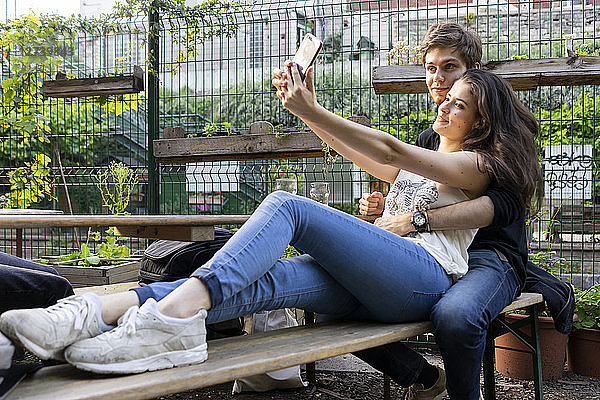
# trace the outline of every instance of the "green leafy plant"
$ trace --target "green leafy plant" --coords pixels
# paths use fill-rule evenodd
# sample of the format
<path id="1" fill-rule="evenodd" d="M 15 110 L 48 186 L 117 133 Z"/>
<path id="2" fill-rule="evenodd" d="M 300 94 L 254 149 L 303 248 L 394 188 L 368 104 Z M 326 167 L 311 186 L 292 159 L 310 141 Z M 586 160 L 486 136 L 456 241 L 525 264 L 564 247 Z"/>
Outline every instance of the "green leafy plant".
<path id="1" fill-rule="evenodd" d="M 107 207 L 110 213 L 116 215 L 127 214 L 126 210 L 129 203 L 130 197 L 138 183 L 138 178 L 137 173 L 123 163 L 112 161 L 109 165 L 107 169 L 100 171 L 96 176 L 97 186 L 100 191 L 102 197 L 103 205 Z"/>
<path id="2" fill-rule="evenodd" d="M 421 64 L 421 57 L 420 50 L 418 46 L 412 46 L 404 41 L 399 41 L 394 44 L 392 48 L 386 55 L 389 65 L 391 65 Z"/>
<path id="3" fill-rule="evenodd" d="M 552 220 L 548 225 L 548 229 L 542 236 L 546 237 L 548 245 L 548 249 L 535 252 L 532 249 L 532 241 L 530 240 L 528 244 L 528 258 L 535 264 L 556 276 L 560 279 L 567 266 L 567 262 L 565 258 L 561 257 L 557 257 L 557 253 L 552 249 L 553 243 Z M 527 220 L 526 225 L 529 231 L 532 231 L 532 227 L 536 224 L 539 224 L 548 213 L 547 209 L 546 211 L 541 211 Z"/>
<path id="4" fill-rule="evenodd" d="M 228 136 L 236 133 L 232 129 L 230 122 L 215 123 L 211 122 L 212 123 L 205 123 L 203 135 L 208 137 L 217 135 L 223 132 Z"/>
<path id="5" fill-rule="evenodd" d="M 32 162 L 26 162 L 25 166 L 14 169 L 8 173 L 10 188 L 9 192 L 0 196 L 0 208 L 28 208 L 33 204 L 38 203 L 44 199 L 51 197 L 51 186 L 52 180 L 50 176 L 50 170 L 49 165 L 51 161 L 49 157 L 43 154 L 37 154 Z"/>
<path id="6" fill-rule="evenodd" d="M 92 266 L 104 265 L 119 262 L 123 259 L 128 259 L 132 254 L 128 246 L 120 243 L 128 239 L 115 236 L 115 228 L 111 227 L 106 231 L 107 235 L 103 242 L 101 232 L 93 232 L 89 229 L 86 242 L 81 244 L 79 249 L 66 256 L 55 258 L 57 262 L 65 262 L 72 261 L 71 265 Z M 97 186 L 101 194 L 103 205 L 107 207 L 111 214 L 118 215 L 128 214 L 127 209 L 130 197 L 138 183 L 137 173 L 122 163 L 113 161 L 109 164 L 108 168 L 99 172 L 95 177 Z M 100 243 L 96 248 L 96 252 L 92 252 L 89 246 L 90 238 Z"/>
<path id="7" fill-rule="evenodd" d="M 100 258 L 109 259 L 118 259 L 129 258 L 131 255 L 131 251 L 128 246 L 119 243 L 121 239 L 114 236 L 114 228 L 110 227 L 106 232 L 108 235 L 105 242 L 101 243 L 97 248 L 97 253 Z M 98 235 L 96 240 L 101 240 L 100 234 Z"/>
<path id="8" fill-rule="evenodd" d="M 294 257 L 301 255 L 293 246 L 288 245 L 287 249 L 284 252 L 281 257 L 283 259 L 287 258 Z"/>
<path id="9" fill-rule="evenodd" d="M 279 163 L 273 164 L 268 167 L 267 174 L 267 179 L 269 186 L 269 191 L 272 192 L 275 188 L 275 182 L 277 179 L 281 179 L 285 178 L 290 179 L 296 179 L 298 189 L 301 193 L 302 183 L 304 179 L 304 175 L 302 171 L 302 167 L 298 165 L 290 163 L 287 159 Z"/>
<path id="10" fill-rule="evenodd" d="M 575 290 L 575 313 L 579 319 L 573 323 L 576 328 L 585 328 L 600 329 L 600 284 L 595 284 L 586 290 Z"/>
<path id="11" fill-rule="evenodd" d="M 475 13 L 471 12 L 468 12 L 464 17 L 467 27 L 470 27 L 474 25 L 476 21 L 477 17 Z"/>
<path id="12" fill-rule="evenodd" d="M 89 239 L 91 238 L 96 241 L 102 241 L 100 232 L 96 232 L 88 231 L 87 241 L 81 244 L 79 250 L 64 256 L 54 257 L 51 260 L 47 258 L 42 258 L 41 263 L 47 263 L 52 262 L 57 263 L 88 267 L 92 266 L 107 265 L 123 262 L 121 260 L 130 258 L 132 254 L 128 246 L 119 243 L 119 240 L 127 238 L 118 238 L 114 236 L 114 228 L 110 228 L 105 232 L 108 234 L 106 240 L 97 246 L 95 254 L 89 247 Z"/>

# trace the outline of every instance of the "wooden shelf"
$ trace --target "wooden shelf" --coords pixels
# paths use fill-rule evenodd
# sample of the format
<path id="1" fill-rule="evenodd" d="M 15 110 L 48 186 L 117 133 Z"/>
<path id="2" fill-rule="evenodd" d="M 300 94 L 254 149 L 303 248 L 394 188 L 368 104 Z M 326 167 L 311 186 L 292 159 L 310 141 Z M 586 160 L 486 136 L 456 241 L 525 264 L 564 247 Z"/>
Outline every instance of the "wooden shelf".
<path id="1" fill-rule="evenodd" d="M 133 74 L 106 77 L 75 79 L 62 79 L 43 81 L 42 88 L 43 95 L 47 97 L 64 98 L 109 95 L 115 95 L 137 93 L 144 90 L 144 78 L 142 69 L 136 66 Z"/>
<path id="2" fill-rule="evenodd" d="M 578 56 L 576 57 L 510 60 L 502 61 L 491 61 L 485 64 L 482 69 L 494 72 L 509 82 L 515 90 L 531 90 L 541 86 L 563 86 L 600 85 L 600 56 Z M 372 82 L 376 94 L 398 94 L 427 93 L 427 88 L 425 82 L 425 72 L 422 65 L 393 65 L 373 67 Z"/>
<path id="3" fill-rule="evenodd" d="M 321 139 L 311 132 L 303 131 L 291 133 L 285 136 L 278 136 L 272 133 L 252 134 L 243 134 L 228 136 L 220 136 L 166 139 L 154 140 L 154 152 L 157 162 L 165 164 L 194 162 L 200 161 L 250 160 L 313 157 L 319 157 L 323 156 Z"/>

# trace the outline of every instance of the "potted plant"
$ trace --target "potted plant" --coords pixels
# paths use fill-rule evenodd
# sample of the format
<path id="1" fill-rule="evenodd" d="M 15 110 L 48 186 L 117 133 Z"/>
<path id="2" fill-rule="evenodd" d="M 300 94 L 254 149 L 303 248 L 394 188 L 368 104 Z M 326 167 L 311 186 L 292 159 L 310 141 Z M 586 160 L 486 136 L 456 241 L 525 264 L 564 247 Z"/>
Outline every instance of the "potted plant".
<path id="1" fill-rule="evenodd" d="M 564 368 L 568 335 L 559 332 L 555 329 L 553 320 L 549 315 L 545 307 L 538 317 L 542 371 L 542 380 L 557 380 L 562 376 Z M 495 350 L 497 372 L 513 378 L 533 380 L 533 365 L 529 348 L 512 334 L 508 333 L 495 339 L 496 351 Z M 537 265 L 555 275 L 560 276 L 565 267 L 566 260 L 557 256 L 549 246 L 545 251 L 529 252 L 529 259 Z M 527 315 L 517 314 L 508 314 L 504 317 L 509 324 L 528 317 Z M 529 226 L 543 214 L 541 214 L 528 221 Z M 528 335 L 532 335 L 528 327 L 522 331 Z"/>
<path id="2" fill-rule="evenodd" d="M 569 341 L 567 355 L 567 362 L 569 370 L 584 376 L 600 377 L 600 284 L 595 284 L 586 290 L 575 290 L 575 312 L 578 318 L 574 323 L 575 330 L 573 330 L 569 336 Z"/>
<path id="3" fill-rule="evenodd" d="M 114 237 L 113 227 L 106 231 L 108 235 L 103 242 L 100 232 L 88 232 L 88 241 L 81 244 L 79 250 L 74 251 L 67 255 L 55 256 L 45 256 L 36 261 L 52 266 L 59 274 L 67 279 L 75 287 L 94 285 L 101 285 L 131 281 L 137 278 L 140 265 L 140 257 L 133 256 L 128 246 L 119 242 L 128 239 Z M 102 243 L 96 247 L 95 253 L 91 250 L 88 243 L 90 237 Z"/>
<path id="4" fill-rule="evenodd" d="M 86 242 L 78 245 L 78 249 L 67 255 L 42 257 L 39 261 L 50 265 L 55 268 L 60 275 L 68 279 L 73 286 L 102 285 L 130 281 L 136 279 L 140 265 L 140 257 L 133 256 L 128 246 L 121 242 L 128 239 L 114 236 L 114 228 L 112 227 L 106 231 L 107 235 L 104 239 L 100 232 L 93 232 L 89 229 Z M 134 189 L 137 185 L 137 173 L 122 163 L 111 162 L 106 170 L 102 171 L 96 176 L 97 186 L 101 193 L 103 204 L 111 214 L 117 215 L 127 214 L 127 208 Z M 89 245 L 90 238 L 99 243 L 93 252 Z"/>
<path id="5" fill-rule="evenodd" d="M 565 362 L 566 350 L 568 339 L 568 335 L 558 332 L 554 327 L 554 322 L 551 317 L 541 315 L 538 320 L 539 330 L 542 371 L 542 380 L 558 380 L 562 376 Z M 533 380 L 533 372 L 532 355 L 527 351 L 531 351 L 520 340 L 510 333 L 507 333 L 495 339 L 496 351 L 495 350 L 496 364 L 496 370 L 506 376 L 519 379 Z M 517 314 L 508 314 L 504 317 L 508 323 L 516 322 L 528 317 L 527 315 Z M 532 335 L 528 327 L 522 330 L 528 335 Z"/>

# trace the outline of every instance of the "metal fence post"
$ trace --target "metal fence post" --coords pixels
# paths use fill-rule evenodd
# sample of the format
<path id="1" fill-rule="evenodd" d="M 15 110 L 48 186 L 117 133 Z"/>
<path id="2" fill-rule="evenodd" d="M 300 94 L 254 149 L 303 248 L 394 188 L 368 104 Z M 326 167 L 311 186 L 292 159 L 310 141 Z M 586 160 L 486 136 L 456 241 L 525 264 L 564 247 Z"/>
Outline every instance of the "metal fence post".
<path id="1" fill-rule="evenodd" d="M 147 133 L 148 137 L 147 149 L 148 181 L 148 201 L 147 205 L 149 214 L 159 214 L 160 197 L 159 184 L 159 173 L 153 151 L 153 141 L 159 137 L 159 51 L 160 26 L 157 2 L 158 1 L 154 0 L 150 6 L 149 17 L 148 50 L 148 99 L 147 103 L 148 127 Z"/>

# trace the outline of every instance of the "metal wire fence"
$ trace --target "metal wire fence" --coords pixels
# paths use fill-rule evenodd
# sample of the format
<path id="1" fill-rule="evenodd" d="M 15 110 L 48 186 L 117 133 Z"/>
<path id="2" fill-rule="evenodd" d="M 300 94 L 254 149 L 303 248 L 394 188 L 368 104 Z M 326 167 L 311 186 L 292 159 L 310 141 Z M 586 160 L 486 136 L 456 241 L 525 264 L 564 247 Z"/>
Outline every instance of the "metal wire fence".
<path id="1" fill-rule="evenodd" d="M 303 129 L 302 123 L 282 108 L 271 85 L 272 71 L 292 56 L 305 32 L 311 32 L 324 41 L 324 49 L 316 63 L 315 76 L 318 100 L 327 108 L 344 116 L 361 115 L 371 119 L 371 125 L 410 142 L 431 123 L 437 109 L 426 94 L 375 95 L 371 81 L 372 68 L 390 63 L 386 55 L 395 46 L 407 51 L 407 59 L 422 39 L 429 25 L 444 20 L 454 20 L 478 33 L 483 40 L 483 61 L 519 58 L 566 57 L 566 39 L 570 39 L 577 54 L 594 53 L 600 45 L 598 33 L 600 12 L 595 0 L 551 1 L 450 1 L 428 0 L 346 1 L 315 0 L 311 1 L 257 1 L 232 14 L 236 37 L 217 36 L 198 45 L 188 59 L 180 56 L 186 49 L 181 42 L 191 32 L 184 20 L 159 14 L 160 29 L 155 32 L 159 90 L 154 95 L 147 91 L 135 96 L 110 96 L 106 98 L 45 99 L 41 110 L 51 122 L 50 141 L 42 149 L 50 157 L 53 197 L 35 206 L 69 211 L 68 198 L 75 213 L 99 213 L 103 210 L 94 176 L 110 167 L 110 161 L 119 161 L 136 171 L 139 178 L 128 209 L 131 213 L 191 214 L 200 213 L 249 214 L 272 189 L 275 177 L 293 177 L 299 181 L 299 193 L 304 195 L 311 181 L 329 181 L 332 188 L 329 203 L 348 212 L 356 212 L 357 200 L 363 192 L 386 187 L 341 157 L 332 164 L 325 157 L 279 160 L 196 162 L 154 166 L 148 143 L 168 128 L 183 127 L 187 136 L 224 133 L 240 134 L 256 121 L 268 121 L 277 127 Z M 579 287 L 599 278 L 600 268 L 596 259 L 598 197 L 596 141 L 600 127 L 599 94 L 597 86 L 545 87 L 517 93 L 537 116 L 543 132 L 538 145 L 546 179 L 545 211 L 531 225 L 531 251 L 547 268 L 562 269 Z M 149 72 L 154 64 L 149 64 L 148 19 L 143 17 L 123 25 L 121 32 L 104 35 L 99 31 L 80 35 L 45 79 L 54 79 L 57 71 L 82 78 L 130 71 L 136 65 Z M 21 133 L 5 127 L 2 132 L 2 153 L 11 155 L 0 165 L 1 192 L 8 192 L 8 173 L 28 160 L 20 143 Z M 78 233 L 61 231 L 50 241 L 33 230 L 26 232 L 26 255 L 34 256 L 41 252 L 61 252 L 74 245 L 69 238 Z M 1 241 L 4 250 L 11 250 L 11 232 L 5 232 Z M 3 59 L 3 80 L 10 78 L 9 60 Z"/>

